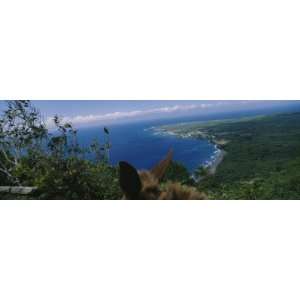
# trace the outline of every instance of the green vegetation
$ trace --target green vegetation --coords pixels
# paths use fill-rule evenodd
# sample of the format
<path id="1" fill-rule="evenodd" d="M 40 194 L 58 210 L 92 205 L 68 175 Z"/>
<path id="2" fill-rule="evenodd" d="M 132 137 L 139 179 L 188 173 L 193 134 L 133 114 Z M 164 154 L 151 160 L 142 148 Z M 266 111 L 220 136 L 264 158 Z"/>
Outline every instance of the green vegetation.
<path id="1" fill-rule="evenodd" d="M 90 146 L 86 148 L 80 147 L 77 140 L 77 130 L 73 128 L 72 124 L 65 123 L 57 116 L 53 117 L 54 132 L 49 132 L 45 125 L 39 112 L 34 107 L 30 101 L 7 101 L 7 108 L 0 117 L 0 186 L 37 186 L 37 191 L 29 195 L 20 195 L 5 193 L 0 193 L 0 199 L 28 199 L 121 199 L 122 195 L 119 185 L 119 168 L 109 164 L 110 141 L 109 137 L 110 133 L 107 128 L 103 128 L 106 138 L 101 144 L 97 139 L 93 141 Z M 189 174 L 185 167 L 179 163 L 173 162 L 168 171 L 164 180 L 172 180 L 187 183 L 191 182 Z"/>
<path id="2" fill-rule="evenodd" d="M 8 108 L 0 118 L 0 175 L 1 185 L 18 186 L 37 186 L 37 190 L 33 195 L 27 196 L 0 194 L 2 198 L 10 198 L 17 197 L 21 199 L 31 198 L 38 199 L 121 199 L 121 193 L 118 181 L 118 168 L 109 165 L 109 154 L 110 146 L 108 128 L 103 128 L 107 138 L 103 144 L 96 140 L 86 149 L 79 146 L 77 139 L 77 132 L 70 123 L 64 123 L 57 115 L 53 119 L 55 128 L 54 133 L 50 133 L 43 122 L 40 114 L 29 101 L 7 101 Z M 92 161 L 87 159 L 88 154 Z"/>
<path id="3" fill-rule="evenodd" d="M 118 168 L 109 164 L 110 141 L 108 128 L 104 128 L 106 139 L 102 142 L 96 140 L 88 147 L 84 148 L 80 146 L 77 140 L 77 130 L 73 128 L 72 124 L 65 123 L 57 116 L 53 117 L 54 132 L 49 132 L 44 123 L 40 114 L 29 101 L 7 101 L 7 108 L 0 117 L 0 185 L 19 186 L 36 186 L 37 190 L 31 195 L 15 195 L 0 193 L 0 198 L 9 199 L 13 198 L 26 199 L 120 199 L 122 195 L 118 182 L 119 172 Z M 197 184 L 190 175 L 185 166 L 177 162 L 173 162 L 166 174 L 163 182 L 170 180 L 193 186 L 206 193 L 210 199 L 300 199 L 300 113 L 295 113 L 230 120 L 188 123 L 169 126 L 163 126 L 160 130 L 169 131 L 182 136 L 191 136 L 199 138 L 208 138 L 219 145 L 226 155 L 214 174 L 202 167 L 195 171 L 194 178 L 200 179 Z"/>
<path id="4" fill-rule="evenodd" d="M 178 162 L 174 161 L 173 161 L 170 166 L 169 166 L 163 179 L 163 182 L 170 181 L 176 182 L 180 182 L 181 184 L 190 185 L 195 185 L 195 181 L 192 179 L 190 174 L 186 167 L 182 164 Z"/>
<path id="5" fill-rule="evenodd" d="M 208 194 L 209 198 L 216 199 L 300 199 L 300 113 L 294 113 L 269 116 L 262 116 L 248 119 L 212 122 L 204 124 L 193 124 L 193 130 L 192 134 L 199 137 L 207 136 L 217 143 L 219 143 L 219 147 L 227 152 L 223 161 L 219 166 L 215 175 L 207 176 L 199 182 L 198 188 Z M 191 130 L 182 126 L 181 131 Z"/>

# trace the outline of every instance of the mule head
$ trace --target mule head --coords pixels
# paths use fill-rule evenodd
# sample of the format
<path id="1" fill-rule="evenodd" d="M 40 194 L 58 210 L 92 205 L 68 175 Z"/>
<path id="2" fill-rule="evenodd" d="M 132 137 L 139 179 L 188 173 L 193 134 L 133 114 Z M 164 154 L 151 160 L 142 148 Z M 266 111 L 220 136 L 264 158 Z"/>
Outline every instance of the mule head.
<path id="1" fill-rule="evenodd" d="M 174 151 L 170 150 L 166 157 L 162 160 L 149 171 L 137 171 L 133 166 L 126 162 L 122 161 L 119 163 L 120 169 L 120 179 L 119 177 L 120 186 L 123 192 L 126 199 L 159 199 L 161 192 L 159 184 L 163 178 L 172 160 L 173 152 Z"/>

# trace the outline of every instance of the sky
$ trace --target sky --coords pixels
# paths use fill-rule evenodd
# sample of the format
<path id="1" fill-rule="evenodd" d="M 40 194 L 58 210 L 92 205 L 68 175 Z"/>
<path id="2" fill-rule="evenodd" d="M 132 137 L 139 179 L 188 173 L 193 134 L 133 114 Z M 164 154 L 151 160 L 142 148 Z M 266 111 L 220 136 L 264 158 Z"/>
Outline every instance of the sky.
<path id="1" fill-rule="evenodd" d="M 140 100 L 126 101 L 108 101 L 101 100 L 97 101 L 83 100 L 79 101 L 71 100 L 52 100 L 48 101 L 32 101 L 35 106 L 40 110 L 48 127 L 53 125 L 52 117 L 56 114 L 62 117 L 65 122 L 70 122 L 77 126 L 88 126 L 102 124 L 106 124 L 126 122 L 137 120 L 148 120 L 160 118 L 170 118 L 184 116 L 191 116 L 223 112 L 252 110 L 260 108 L 292 105 L 296 103 L 300 105 L 300 101 L 225 101 L 199 101 L 194 100 L 170 101 L 144 101 Z M 0 111 L 4 109 L 5 105 L 4 101 L 0 101 Z"/>

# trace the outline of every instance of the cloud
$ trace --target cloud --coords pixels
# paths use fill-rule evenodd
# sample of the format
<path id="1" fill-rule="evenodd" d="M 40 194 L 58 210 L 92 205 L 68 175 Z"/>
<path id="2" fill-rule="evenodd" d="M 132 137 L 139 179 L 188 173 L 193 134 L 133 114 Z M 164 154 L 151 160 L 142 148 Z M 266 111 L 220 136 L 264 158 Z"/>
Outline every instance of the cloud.
<path id="1" fill-rule="evenodd" d="M 199 109 L 206 109 L 221 106 L 227 103 L 224 101 L 214 101 L 211 103 L 206 103 L 187 105 L 181 104 L 183 105 L 178 105 L 166 106 L 158 108 L 145 110 L 137 110 L 121 112 L 118 111 L 104 114 L 98 114 L 80 115 L 73 117 L 63 117 L 62 120 L 64 122 L 69 122 L 75 125 L 82 125 L 102 122 L 103 121 L 113 121 L 117 120 L 134 118 L 163 113 L 168 113 L 167 114 L 179 112 L 189 111 Z M 46 123 L 47 127 L 53 127 L 53 118 L 47 118 Z"/>

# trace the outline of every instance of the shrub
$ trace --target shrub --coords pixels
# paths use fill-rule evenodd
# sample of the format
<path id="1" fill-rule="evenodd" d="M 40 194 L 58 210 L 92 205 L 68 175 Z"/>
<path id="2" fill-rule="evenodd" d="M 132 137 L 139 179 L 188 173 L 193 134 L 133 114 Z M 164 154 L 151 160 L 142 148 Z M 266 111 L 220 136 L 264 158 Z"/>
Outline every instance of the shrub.
<path id="1" fill-rule="evenodd" d="M 108 128 L 103 128 L 108 140 L 103 144 L 95 140 L 88 148 L 80 147 L 77 140 L 77 130 L 69 123 L 63 123 L 61 118 L 56 115 L 53 119 L 55 129 L 50 133 L 43 122 L 39 111 L 33 107 L 30 101 L 7 101 L 8 108 L 0 118 L 0 176 L 1 184 L 18 185 L 30 185 L 37 186 L 38 190 L 33 197 L 39 199 L 119 199 L 121 195 L 118 180 L 118 168 L 109 165 L 109 153 L 110 145 Z M 92 160 L 86 160 L 87 153 Z"/>
<path id="2" fill-rule="evenodd" d="M 168 168 L 164 177 L 163 182 L 170 181 L 181 182 L 179 183 L 185 184 L 192 185 L 195 183 L 189 172 L 186 167 L 182 164 L 178 162 L 174 161 L 172 161 L 172 162 Z"/>

